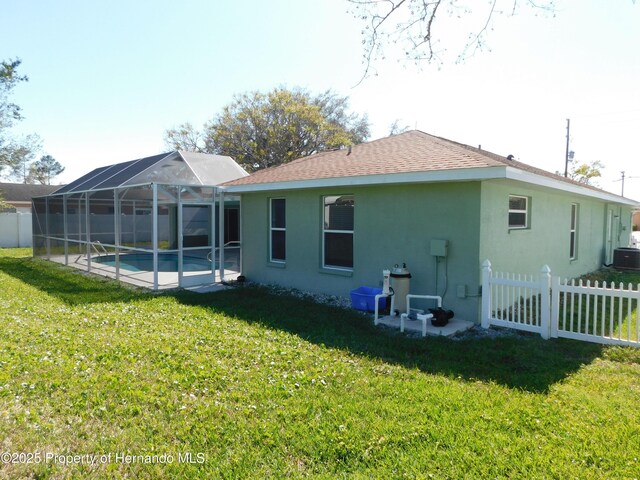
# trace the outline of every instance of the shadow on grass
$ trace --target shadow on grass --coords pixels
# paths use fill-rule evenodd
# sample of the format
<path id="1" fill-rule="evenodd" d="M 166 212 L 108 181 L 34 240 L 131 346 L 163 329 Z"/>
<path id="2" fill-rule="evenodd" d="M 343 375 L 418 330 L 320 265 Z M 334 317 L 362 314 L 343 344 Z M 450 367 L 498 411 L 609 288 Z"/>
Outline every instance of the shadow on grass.
<path id="1" fill-rule="evenodd" d="M 371 318 L 352 311 L 320 305 L 312 301 L 284 295 L 273 295 L 264 288 L 254 287 L 242 287 L 212 294 L 174 293 L 175 298 L 185 304 L 202 306 L 249 323 L 258 323 L 269 328 L 287 331 L 313 343 L 343 350 L 430 373 L 463 378 L 469 381 L 481 380 L 538 393 L 547 393 L 552 385 L 564 379 L 601 355 L 603 347 L 595 344 L 564 340 L 545 340 L 533 335 L 519 335 L 461 340 L 433 337 L 411 338 L 390 330 L 386 331 L 374 326 Z"/>
<path id="2" fill-rule="evenodd" d="M 371 317 L 351 311 L 318 304 L 312 301 L 285 295 L 274 295 L 264 288 L 254 287 L 240 287 L 216 293 L 200 294 L 183 291 L 163 293 L 175 298 L 183 304 L 203 307 L 243 321 L 289 332 L 316 344 L 348 351 L 355 354 L 431 373 L 473 380 L 490 381 L 513 388 L 539 393 L 547 392 L 550 387 L 602 354 L 603 347 L 594 344 L 564 340 L 546 341 L 537 336 L 522 335 L 493 338 L 479 338 L 455 341 L 444 338 L 410 338 L 393 331 L 374 327 Z M 128 301 L 156 297 L 146 292 L 133 290 L 115 281 L 94 276 L 88 277 L 81 272 L 48 261 L 26 257 L 0 257 L 0 271 L 57 298 L 70 305 Z"/>
<path id="3" fill-rule="evenodd" d="M 110 302 L 121 302 L 140 298 L 146 294 L 124 286 L 118 282 L 95 276 L 90 277 L 80 271 L 51 262 L 30 257 L 12 257 L 0 256 L 0 271 L 53 296 L 70 305 Z"/>

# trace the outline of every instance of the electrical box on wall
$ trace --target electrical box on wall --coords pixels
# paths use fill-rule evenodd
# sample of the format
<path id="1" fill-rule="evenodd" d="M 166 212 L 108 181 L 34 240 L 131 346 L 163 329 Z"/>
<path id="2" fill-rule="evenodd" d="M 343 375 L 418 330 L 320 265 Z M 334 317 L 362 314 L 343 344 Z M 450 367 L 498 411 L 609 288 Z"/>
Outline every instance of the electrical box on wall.
<path id="1" fill-rule="evenodd" d="M 430 243 L 430 255 L 438 257 L 446 257 L 448 248 L 448 240 L 432 239 Z"/>

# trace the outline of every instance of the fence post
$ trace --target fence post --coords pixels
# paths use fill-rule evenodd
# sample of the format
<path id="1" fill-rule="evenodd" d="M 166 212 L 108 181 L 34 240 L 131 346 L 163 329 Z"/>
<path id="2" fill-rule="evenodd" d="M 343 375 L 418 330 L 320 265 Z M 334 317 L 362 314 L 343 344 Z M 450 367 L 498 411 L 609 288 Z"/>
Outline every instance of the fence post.
<path id="1" fill-rule="evenodd" d="M 551 314 L 550 301 L 551 275 L 551 271 L 548 265 L 544 265 L 541 270 L 540 281 L 541 306 L 540 319 L 541 335 L 543 339 L 549 339 L 550 335 L 550 318 Z"/>
<path id="2" fill-rule="evenodd" d="M 489 319 L 491 312 L 491 300 L 492 294 L 490 281 L 492 272 L 491 267 L 491 263 L 487 258 L 482 264 L 482 290 L 481 313 L 481 326 L 486 329 L 488 329 L 490 325 Z"/>
<path id="3" fill-rule="evenodd" d="M 559 321 L 560 315 L 559 311 L 560 309 L 560 276 L 556 276 L 551 278 L 551 299 L 550 322 L 550 338 L 557 338 L 558 336 Z"/>

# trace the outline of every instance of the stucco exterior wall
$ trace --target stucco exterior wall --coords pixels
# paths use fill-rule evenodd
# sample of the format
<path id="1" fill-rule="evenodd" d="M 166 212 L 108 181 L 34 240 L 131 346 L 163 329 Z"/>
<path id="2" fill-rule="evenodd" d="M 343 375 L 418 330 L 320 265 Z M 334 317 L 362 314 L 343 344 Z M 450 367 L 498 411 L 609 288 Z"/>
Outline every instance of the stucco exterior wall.
<path id="1" fill-rule="evenodd" d="M 632 208 L 607 203 L 601 200 L 573 195 L 513 180 L 489 180 L 485 181 L 402 185 L 398 186 L 367 186 L 296 190 L 262 193 L 246 193 L 242 195 L 243 274 L 253 281 L 348 297 L 351 290 L 360 286 L 381 286 L 382 269 L 406 262 L 412 275 L 411 293 L 444 295 L 444 306 L 453 309 L 458 317 L 474 321 L 479 320 L 480 267 L 483 259 L 491 259 L 494 270 L 536 275 L 544 264 L 549 265 L 554 275 L 575 277 L 600 268 L 604 262 L 611 261 L 613 250 L 619 246 L 629 246 Z M 353 194 L 355 199 L 354 224 L 354 265 L 352 273 L 322 268 L 322 199 L 324 195 L 340 195 Z M 286 198 L 286 264 L 269 263 L 269 198 Z M 529 200 L 529 227 L 521 230 L 508 229 L 509 195 L 526 196 Z M 571 206 L 578 203 L 577 256 L 570 260 L 570 228 Z M 431 256 L 430 245 L 433 239 L 448 240 L 447 260 Z"/>
<path id="2" fill-rule="evenodd" d="M 446 284 L 445 307 L 455 310 L 457 317 L 477 321 L 479 282 L 480 182 L 475 182 L 366 187 L 351 187 L 242 194 L 243 273 L 248 279 L 262 283 L 273 283 L 308 291 L 325 293 L 348 297 L 351 290 L 360 286 L 380 286 L 383 269 L 405 262 L 412 274 L 411 293 L 444 294 Z M 355 195 L 354 227 L 354 266 L 352 272 L 341 272 L 322 268 L 322 196 L 351 194 Z M 286 198 L 286 265 L 279 265 L 268 262 L 269 217 L 269 198 Z M 433 238 L 449 241 L 448 258 L 438 260 L 430 254 L 430 243 Z M 457 298 L 458 285 L 463 285 L 470 297 Z"/>
<path id="3" fill-rule="evenodd" d="M 480 247 L 480 260 L 489 259 L 496 271 L 532 274 L 538 273 L 543 265 L 549 265 L 553 275 L 572 278 L 596 270 L 611 259 L 612 250 L 620 246 L 628 246 L 631 229 L 631 209 L 588 197 L 576 196 L 519 182 L 500 180 L 482 181 L 482 197 Z M 529 200 L 529 227 L 525 229 L 508 229 L 508 199 L 509 195 L 526 196 Z M 578 204 L 577 254 L 575 259 L 570 259 L 570 230 L 571 208 L 572 203 Z M 611 216 L 611 229 L 608 235 L 609 216 Z"/>

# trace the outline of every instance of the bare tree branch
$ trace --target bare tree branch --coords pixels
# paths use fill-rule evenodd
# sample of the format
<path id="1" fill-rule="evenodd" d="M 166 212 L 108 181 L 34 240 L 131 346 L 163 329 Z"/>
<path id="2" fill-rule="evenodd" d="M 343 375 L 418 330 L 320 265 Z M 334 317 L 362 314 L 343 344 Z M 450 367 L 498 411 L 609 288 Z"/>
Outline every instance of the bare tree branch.
<path id="1" fill-rule="evenodd" d="M 444 37 L 440 32 L 447 33 L 437 26 L 446 24 L 440 14 L 444 10 L 452 21 L 461 21 L 474 15 L 474 10 L 458 4 L 458 0 L 347 0 L 351 4 L 354 17 L 365 23 L 362 34 L 364 72 L 356 86 L 371 74 L 375 62 L 385 58 L 384 47 L 398 45 L 404 49 L 402 59 L 420 63 L 444 63 L 440 55 L 445 51 L 440 47 Z M 485 46 L 485 40 L 494 18 L 498 15 L 513 16 L 517 14 L 518 7 L 523 4 L 533 9 L 554 12 L 556 0 L 490 0 L 488 12 L 477 29 L 467 33 L 467 38 L 456 61 L 464 61 L 473 47 L 473 53 Z"/>

